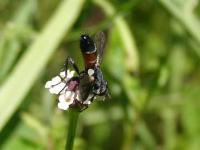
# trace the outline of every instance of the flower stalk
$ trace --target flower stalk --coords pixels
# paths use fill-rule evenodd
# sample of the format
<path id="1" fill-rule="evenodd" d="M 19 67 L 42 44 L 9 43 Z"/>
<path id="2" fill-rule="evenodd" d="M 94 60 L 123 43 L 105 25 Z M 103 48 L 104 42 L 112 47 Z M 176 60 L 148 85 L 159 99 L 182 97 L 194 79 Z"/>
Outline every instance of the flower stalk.
<path id="1" fill-rule="evenodd" d="M 76 110 L 72 109 L 69 111 L 69 121 L 68 130 L 66 143 L 65 150 L 72 150 L 73 148 L 74 141 L 75 137 L 77 124 L 80 112 Z"/>

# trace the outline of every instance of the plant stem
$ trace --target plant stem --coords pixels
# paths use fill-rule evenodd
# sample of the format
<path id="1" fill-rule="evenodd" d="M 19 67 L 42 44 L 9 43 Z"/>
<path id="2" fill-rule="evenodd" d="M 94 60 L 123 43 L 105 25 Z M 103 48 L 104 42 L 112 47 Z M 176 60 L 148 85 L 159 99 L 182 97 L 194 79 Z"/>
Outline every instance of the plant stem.
<path id="1" fill-rule="evenodd" d="M 68 150 L 72 150 L 73 148 L 74 139 L 75 137 L 77 124 L 79 115 L 80 112 L 79 112 L 75 110 L 72 110 L 68 113 L 70 113 L 69 116 L 69 121 L 68 132 L 66 144 L 65 149 Z"/>

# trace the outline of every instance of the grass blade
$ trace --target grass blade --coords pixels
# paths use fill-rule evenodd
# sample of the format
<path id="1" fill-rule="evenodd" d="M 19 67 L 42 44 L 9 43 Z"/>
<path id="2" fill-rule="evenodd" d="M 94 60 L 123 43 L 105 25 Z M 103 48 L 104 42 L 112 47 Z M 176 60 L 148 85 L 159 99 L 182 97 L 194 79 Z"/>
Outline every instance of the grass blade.
<path id="1" fill-rule="evenodd" d="M 29 90 L 36 80 L 38 76 L 42 71 L 61 40 L 66 34 L 70 29 L 78 16 L 82 7 L 84 0 L 65 0 L 61 2 L 59 7 L 44 29 L 35 41 L 30 47 L 21 59 L 17 65 L 13 72 L 8 78 L 8 79 L 5 83 L 1 88 L 0 95 L 0 132 L 4 126 L 9 119 L 18 107 Z"/>
<path id="2" fill-rule="evenodd" d="M 128 25 L 123 17 L 120 14 L 116 16 L 113 21 L 116 26 L 119 33 L 120 33 L 121 39 L 122 42 L 126 52 L 127 59 L 126 64 L 127 70 L 132 71 L 138 71 L 139 64 L 139 60 L 138 53 L 136 45 L 135 40 Z M 115 15 L 116 13 L 116 11 L 112 5 L 112 4 L 106 1 L 102 0 L 101 1 L 97 0 L 93 0 L 94 3 L 103 9 L 107 16 L 111 17 Z"/>

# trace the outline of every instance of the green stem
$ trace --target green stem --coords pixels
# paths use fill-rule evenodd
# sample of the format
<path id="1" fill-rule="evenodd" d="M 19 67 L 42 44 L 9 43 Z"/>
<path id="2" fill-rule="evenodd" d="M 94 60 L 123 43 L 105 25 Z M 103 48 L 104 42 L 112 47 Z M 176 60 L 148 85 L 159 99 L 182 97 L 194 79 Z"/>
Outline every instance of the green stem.
<path id="1" fill-rule="evenodd" d="M 74 139 L 75 137 L 77 124 L 79 115 L 80 112 L 79 112 L 75 110 L 71 110 L 69 116 L 69 121 L 68 132 L 66 144 L 65 149 L 68 150 L 72 150 L 73 148 Z"/>

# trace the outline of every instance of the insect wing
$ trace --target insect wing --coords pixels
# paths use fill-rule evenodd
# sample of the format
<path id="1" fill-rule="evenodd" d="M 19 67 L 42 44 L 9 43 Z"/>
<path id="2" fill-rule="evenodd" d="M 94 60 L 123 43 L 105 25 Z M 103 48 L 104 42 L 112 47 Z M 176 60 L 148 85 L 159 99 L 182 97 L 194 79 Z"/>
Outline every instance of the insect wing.
<path id="1" fill-rule="evenodd" d="M 104 51 L 105 45 L 105 34 L 102 32 L 100 32 L 96 34 L 94 40 L 96 46 L 97 52 L 97 65 L 100 65 L 101 64 Z"/>
<path id="2" fill-rule="evenodd" d="M 87 75 L 83 75 L 80 80 L 80 82 L 79 87 L 81 100 L 84 101 L 87 99 L 90 93 L 91 84 L 89 80 L 89 76 Z"/>

